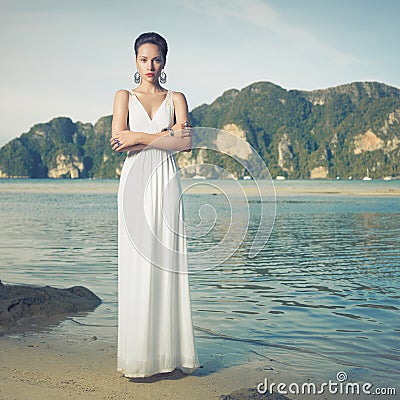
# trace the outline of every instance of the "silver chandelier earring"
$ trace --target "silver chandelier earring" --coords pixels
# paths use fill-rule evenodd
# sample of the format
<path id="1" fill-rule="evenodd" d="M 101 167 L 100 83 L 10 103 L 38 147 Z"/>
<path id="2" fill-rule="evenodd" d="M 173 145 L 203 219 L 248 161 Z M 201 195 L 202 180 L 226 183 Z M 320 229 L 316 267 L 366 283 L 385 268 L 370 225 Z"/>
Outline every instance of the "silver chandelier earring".
<path id="1" fill-rule="evenodd" d="M 164 71 L 163 69 L 160 75 L 160 82 L 161 84 L 165 84 L 167 80 L 167 76 L 165 72 Z"/>
<path id="2" fill-rule="evenodd" d="M 134 82 L 137 84 L 139 84 L 141 80 L 141 77 L 138 71 L 136 71 L 134 75 Z"/>

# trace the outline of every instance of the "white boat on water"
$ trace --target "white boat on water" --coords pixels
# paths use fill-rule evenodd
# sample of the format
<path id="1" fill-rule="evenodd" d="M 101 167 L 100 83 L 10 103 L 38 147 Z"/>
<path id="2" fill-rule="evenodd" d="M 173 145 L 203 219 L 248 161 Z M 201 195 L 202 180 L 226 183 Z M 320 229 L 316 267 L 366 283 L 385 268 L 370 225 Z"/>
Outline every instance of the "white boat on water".
<path id="1" fill-rule="evenodd" d="M 194 179 L 203 179 L 203 180 L 207 178 L 204 176 L 199 175 L 195 175 L 191 178 Z"/>
<path id="2" fill-rule="evenodd" d="M 365 181 L 369 181 L 373 179 L 369 177 L 369 170 L 367 167 L 367 175 L 362 179 Z"/>
<path id="3" fill-rule="evenodd" d="M 391 176 L 387 176 L 382 179 L 384 180 L 392 180 L 392 177 Z"/>
<path id="4" fill-rule="evenodd" d="M 251 176 L 245 175 L 244 177 L 243 175 L 243 180 L 251 180 L 252 179 Z"/>
<path id="5" fill-rule="evenodd" d="M 276 180 L 285 180 L 286 179 L 285 176 L 282 176 L 278 175 L 277 177 L 276 175 Z"/>

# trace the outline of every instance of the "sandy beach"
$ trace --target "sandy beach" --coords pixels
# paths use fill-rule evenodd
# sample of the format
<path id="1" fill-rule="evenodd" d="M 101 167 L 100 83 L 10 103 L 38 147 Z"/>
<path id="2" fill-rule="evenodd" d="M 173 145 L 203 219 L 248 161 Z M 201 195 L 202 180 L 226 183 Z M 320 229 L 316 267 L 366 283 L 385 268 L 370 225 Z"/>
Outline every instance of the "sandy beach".
<path id="1" fill-rule="evenodd" d="M 201 368 L 192 375 L 185 375 L 176 369 L 173 373 L 160 374 L 152 377 L 134 379 L 123 377 L 122 373 L 116 371 L 116 347 L 112 344 L 91 338 L 83 338 L 79 341 L 66 336 L 64 341 L 56 340 L 47 333 L 20 337 L 0 337 L 1 361 L 0 366 L 0 396 L 1 400 L 86 399 L 117 399 L 121 400 L 140 399 L 161 399 L 188 400 L 219 399 L 221 395 L 230 393 L 238 389 L 254 387 L 268 375 L 281 380 L 285 378 L 274 369 L 273 360 L 267 363 L 257 362 L 223 369 L 217 372 L 207 371 Z"/>
<path id="2" fill-rule="evenodd" d="M 268 197 L 274 196 L 278 199 L 282 197 L 305 195 L 333 195 L 356 196 L 400 196 L 400 185 L 399 180 L 385 181 L 375 181 L 369 182 L 346 180 L 286 180 L 282 181 L 270 180 L 244 181 L 246 180 L 214 180 L 210 179 L 197 181 L 192 179 L 182 179 L 182 186 L 186 194 L 220 194 L 220 190 L 229 195 L 237 194 L 243 192 L 244 195 L 249 197 L 262 195 Z"/>
<path id="3" fill-rule="evenodd" d="M 311 380 L 300 373 L 290 375 L 286 373 L 280 360 L 268 359 L 250 361 L 242 365 L 231 366 L 214 372 L 203 367 L 190 375 L 185 375 L 178 370 L 168 373 L 155 375 L 151 377 L 134 379 L 123 377 L 122 373 L 116 371 L 116 345 L 90 337 L 77 339 L 66 334 L 64 341 L 48 332 L 34 335 L 0 337 L 0 400 L 41 400 L 54 399 L 82 400 L 86 399 L 107 400 L 130 400 L 134 399 L 147 400 L 161 399 L 178 400 L 303 400 L 311 398 L 324 400 L 333 399 L 366 399 L 372 397 L 365 395 L 344 395 L 324 393 L 319 395 L 279 394 L 275 388 L 274 394 L 256 392 L 257 385 L 266 379 L 270 382 L 291 384 L 289 382 L 306 383 Z"/>
<path id="4" fill-rule="evenodd" d="M 276 195 L 278 197 L 304 195 L 335 195 L 358 196 L 400 196 L 400 180 L 396 179 L 389 181 L 374 180 L 365 182 L 358 180 L 271 180 L 227 180 L 209 179 L 201 180 L 181 178 L 182 188 L 185 194 L 219 194 L 223 193 L 230 195 L 243 192 L 246 196 L 259 196 L 260 192 L 266 196 Z M 67 179 L 45 180 L 22 180 L 0 180 L 2 193 L 12 192 L 27 193 L 43 192 L 48 193 L 104 193 L 117 194 L 119 179 L 108 179 L 73 180 Z M 256 181 L 258 188 L 254 185 Z"/>

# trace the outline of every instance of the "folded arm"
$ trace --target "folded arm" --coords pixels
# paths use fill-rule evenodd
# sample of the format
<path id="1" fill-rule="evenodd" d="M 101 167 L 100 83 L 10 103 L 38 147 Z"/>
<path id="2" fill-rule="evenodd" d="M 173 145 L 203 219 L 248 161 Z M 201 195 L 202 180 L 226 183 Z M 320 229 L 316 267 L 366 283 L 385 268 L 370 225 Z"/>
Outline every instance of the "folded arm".
<path id="1" fill-rule="evenodd" d="M 188 107 L 184 94 L 179 92 L 175 92 L 173 101 L 174 101 L 176 119 L 178 122 L 172 127 L 175 133 L 172 137 L 168 131 L 163 131 L 151 134 L 143 132 L 134 132 L 127 130 L 128 110 L 129 93 L 125 90 L 118 90 L 115 95 L 114 100 L 114 104 L 112 126 L 112 135 L 110 142 L 114 150 L 120 152 L 125 151 L 140 150 L 147 147 L 157 148 L 175 151 L 191 151 L 191 133 L 190 129 L 183 129 L 184 122 L 188 122 Z M 117 138 L 120 143 L 120 145 L 115 141 Z"/>
<path id="2" fill-rule="evenodd" d="M 128 115 L 129 93 L 127 90 L 120 89 L 115 93 L 114 100 L 113 112 L 112 125 L 112 138 L 110 139 L 110 143 L 114 143 L 113 140 L 117 137 L 117 133 L 127 130 L 128 124 Z M 134 145 L 125 147 L 123 151 L 129 151 L 140 150 L 146 147 L 145 145 L 136 144 Z"/>
<path id="3" fill-rule="evenodd" d="M 143 145 L 167 150 L 186 151 L 191 151 L 192 139 L 190 129 L 186 131 L 183 127 L 185 122 L 189 122 L 190 125 L 188 113 L 188 105 L 184 94 L 180 92 L 174 92 L 173 99 L 176 119 L 177 123 L 172 127 L 175 133 L 175 136 L 170 136 L 169 131 L 152 134 L 141 132 L 139 143 Z"/>

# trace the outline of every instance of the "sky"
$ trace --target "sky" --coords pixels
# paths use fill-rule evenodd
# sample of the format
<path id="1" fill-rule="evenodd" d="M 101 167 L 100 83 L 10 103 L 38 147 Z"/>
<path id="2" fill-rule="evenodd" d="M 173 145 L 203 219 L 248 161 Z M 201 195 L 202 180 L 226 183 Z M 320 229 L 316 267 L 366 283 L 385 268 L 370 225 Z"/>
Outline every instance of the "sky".
<path id="1" fill-rule="evenodd" d="M 204 103 L 209 104 L 229 88 L 241 89 L 256 81 L 270 81 L 284 88 L 309 90 L 326 88 L 356 81 L 378 81 L 400 88 L 400 25 L 397 20 L 400 13 L 400 1 L 396 0 L 188 0 L 111 1 L 94 0 L 0 0 L 0 38 L 1 58 L 0 69 L 1 89 L 0 93 L 1 113 L 0 146 L 27 131 L 36 123 L 47 122 L 55 117 L 66 116 L 75 121 L 95 123 L 100 117 L 112 114 L 114 93 L 117 89 L 134 89 L 133 75 L 136 69 L 133 42 L 143 32 L 155 31 L 166 38 L 169 48 L 165 70 L 168 78 L 164 88 L 183 92 L 188 100 L 189 110 Z"/>

